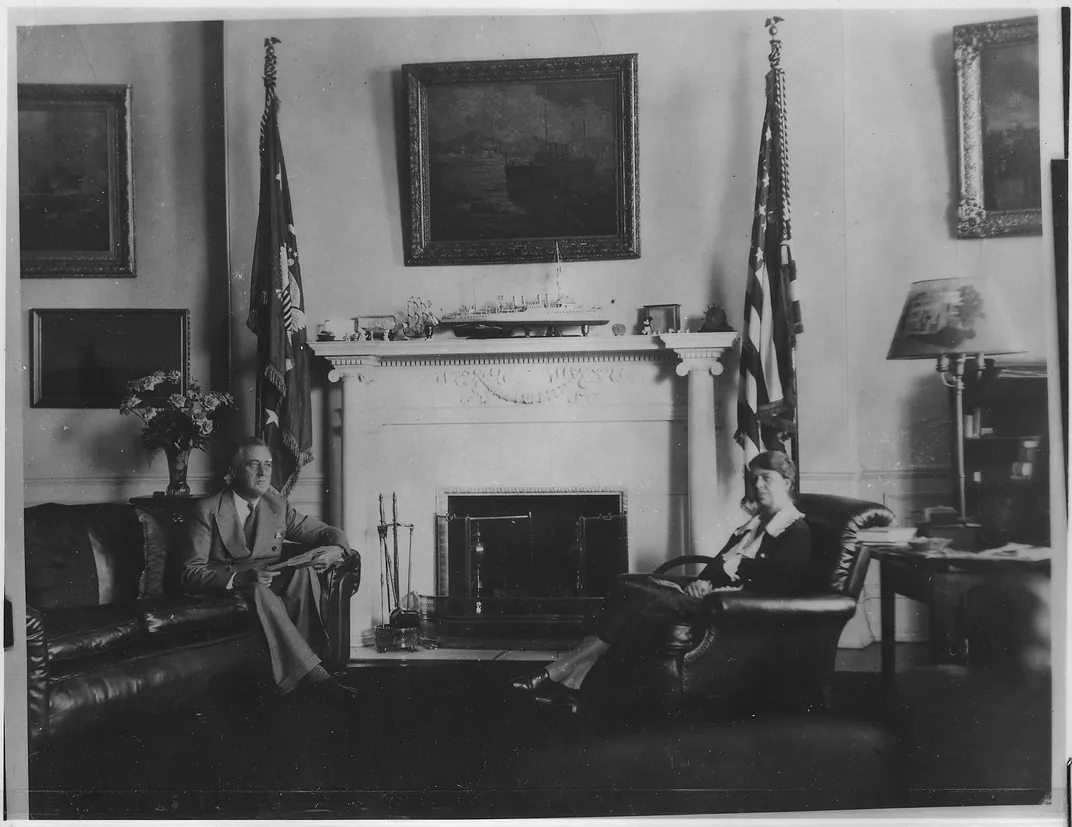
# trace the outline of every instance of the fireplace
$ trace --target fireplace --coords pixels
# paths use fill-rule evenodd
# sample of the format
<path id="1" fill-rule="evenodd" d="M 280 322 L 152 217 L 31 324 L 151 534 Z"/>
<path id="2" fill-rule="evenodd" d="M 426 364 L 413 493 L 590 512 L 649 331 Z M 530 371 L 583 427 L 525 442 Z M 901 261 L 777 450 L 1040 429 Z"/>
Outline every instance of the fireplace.
<path id="1" fill-rule="evenodd" d="M 502 490 L 450 492 L 440 498 L 447 507 L 436 516 L 436 568 L 435 595 L 421 595 L 423 635 L 430 641 L 453 646 L 522 645 L 533 648 L 579 638 L 589 627 L 615 577 L 628 569 L 627 517 L 624 491 L 580 490 L 549 492 Z"/>
<path id="2" fill-rule="evenodd" d="M 637 336 L 539 337 L 474 341 L 436 334 L 431 340 L 311 343 L 313 350 L 332 364 L 323 404 L 341 445 L 327 477 L 333 498 L 328 518 L 339 522 L 364 557 L 362 587 L 351 603 L 351 654 L 356 657 L 373 642 L 373 629 L 384 620 L 379 593 L 382 563 L 377 554 L 377 494 L 396 491 L 404 520 L 414 524 L 412 565 L 408 599 L 424 610 L 430 637 L 542 640 L 577 636 L 596 614 L 608 584 L 619 570 L 646 571 L 678 553 L 702 553 L 734 526 L 740 471 L 719 456 L 734 456 L 732 438 L 715 406 L 733 406 L 733 382 L 717 384 L 723 352 L 734 345 L 735 332 Z M 524 497 L 549 494 L 555 514 L 569 514 L 558 527 L 541 527 L 543 506 Z M 531 558 L 540 564 L 528 578 L 518 566 Z M 496 510 L 482 510 L 492 495 L 501 498 Z M 459 553 L 449 554 L 452 533 Z M 618 500 L 607 510 L 600 498 Z M 562 497 L 578 496 L 575 507 Z"/>

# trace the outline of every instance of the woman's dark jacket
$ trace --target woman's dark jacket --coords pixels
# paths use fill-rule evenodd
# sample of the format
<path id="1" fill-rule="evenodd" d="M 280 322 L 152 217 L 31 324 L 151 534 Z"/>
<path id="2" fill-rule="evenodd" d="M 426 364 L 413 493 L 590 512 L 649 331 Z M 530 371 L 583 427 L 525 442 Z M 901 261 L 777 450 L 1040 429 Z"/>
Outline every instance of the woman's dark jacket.
<path id="1" fill-rule="evenodd" d="M 789 594 L 799 591 L 807 586 L 812 543 L 810 528 L 804 518 L 799 518 L 787 526 L 776 538 L 764 532 L 758 552 L 754 558 L 743 557 L 740 561 L 737 574 L 741 584 L 748 591 L 770 594 Z M 731 583 L 723 568 L 725 556 L 738 543 L 743 533 L 743 527 L 733 535 L 711 563 L 706 566 L 698 577 L 709 581 L 717 588 Z"/>

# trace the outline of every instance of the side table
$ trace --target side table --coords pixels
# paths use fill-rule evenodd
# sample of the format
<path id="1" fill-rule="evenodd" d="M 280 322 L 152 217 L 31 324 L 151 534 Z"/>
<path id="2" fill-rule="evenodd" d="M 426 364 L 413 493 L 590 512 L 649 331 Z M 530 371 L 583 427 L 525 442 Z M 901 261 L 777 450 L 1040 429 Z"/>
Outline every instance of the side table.
<path id="1" fill-rule="evenodd" d="M 1023 575 L 1049 575 L 1051 560 L 982 553 L 917 551 L 902 545 L 871 545 L 871 554 L 880 564 L 881 670 L 885 692 L 892 695 L 896 690 L 895 633 L 895 595 L 900 594 L 927 605 L 930 615 L 931 652 L 935 660 L 967 663 L 969 657 L 964 630 L 961 623 L 961 611 L 965 597 L 971 589 L 984 583 L 1005 582 Z"/>

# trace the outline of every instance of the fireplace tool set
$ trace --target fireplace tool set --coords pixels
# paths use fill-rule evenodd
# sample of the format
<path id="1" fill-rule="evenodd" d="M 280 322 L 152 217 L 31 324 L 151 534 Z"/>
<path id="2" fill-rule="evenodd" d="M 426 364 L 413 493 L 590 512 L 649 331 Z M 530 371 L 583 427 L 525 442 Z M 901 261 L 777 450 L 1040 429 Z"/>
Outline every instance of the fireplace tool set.
<path id="1" fill-rule="evenodd" d="M 375 627 L 375 644 L 378 652 L 393 650 L 415 650 L 420 642 L 420 616 L 416 610 L 403 608 L 400 587 L 399 529 L 409 529 L 409 541 L 407 581 L 411 580 L 412 562 L 413 524 L 399 523 L 398 517 L 397 494 L 392 493 L 392 521 L 388 523 L 385 517 L 383 494 L 379 494 L 379 510 L 380 518 L 378 532 L 383 561 L 381 576 L 381 616 L 387 619 Z"/>

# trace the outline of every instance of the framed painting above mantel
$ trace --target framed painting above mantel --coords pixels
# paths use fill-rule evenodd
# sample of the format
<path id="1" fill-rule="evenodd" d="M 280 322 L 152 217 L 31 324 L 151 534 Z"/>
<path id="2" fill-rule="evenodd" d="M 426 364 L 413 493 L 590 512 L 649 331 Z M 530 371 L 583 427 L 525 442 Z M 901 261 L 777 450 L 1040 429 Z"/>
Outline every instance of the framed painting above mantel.
<path id="1" fill-rule="evenodd" d="M 637 55 L 623 54 L 557 58 L 416 64 L 403 66 L 408 108 L 409 210 L 405 242 L 405 265 L 437 265 L 638 258 L 640 254 L 637 99 Z"/>
<path id="2" fill-rule="evenodd" d="M 959 137 L 960 198 L 958 208 L 958 237 L 977 238 L 1016 234 L 1042 234 L 1042 201 L 1039 114 L 1039 63 L 1037 18 L 1031 17 L 954 27 Z"/>
<path id="3" fill-rule="evenodd" d="M 22 277 L 134 277 L 134 254 L 131 152 L 129 123 L 130 87 L 125 85 L 76 85 L 18 84 L 19 211 L 21 271 Z"/>

